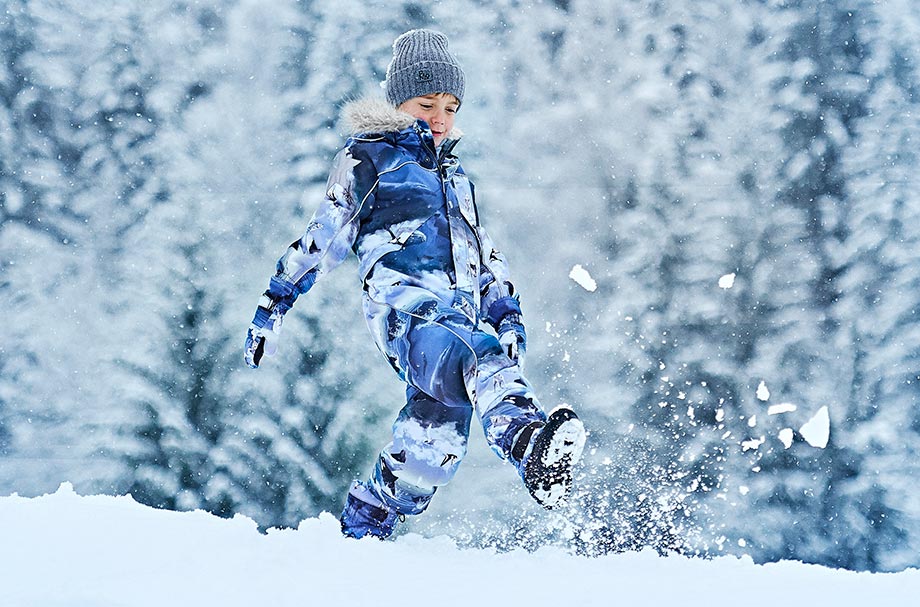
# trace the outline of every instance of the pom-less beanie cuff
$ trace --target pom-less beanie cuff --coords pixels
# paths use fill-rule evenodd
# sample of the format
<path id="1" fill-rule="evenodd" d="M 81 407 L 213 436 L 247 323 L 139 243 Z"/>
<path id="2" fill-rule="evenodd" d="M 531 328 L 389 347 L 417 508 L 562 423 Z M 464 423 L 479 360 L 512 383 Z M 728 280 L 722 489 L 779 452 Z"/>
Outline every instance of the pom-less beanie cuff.
<path id="1" fill-rule="evenodd" d="M 388 102 L 397 107 L 405 101 L 415 97 L 436 93 L 450 93 L 462 103 L 465 86 L 464 72 L 456 59 L 448 50 L 448 39 L 443 33 L 420 29 L 407 32 L 398 37 L 393 44 L 393 58 L 387 70 L 386 91 Z"/>

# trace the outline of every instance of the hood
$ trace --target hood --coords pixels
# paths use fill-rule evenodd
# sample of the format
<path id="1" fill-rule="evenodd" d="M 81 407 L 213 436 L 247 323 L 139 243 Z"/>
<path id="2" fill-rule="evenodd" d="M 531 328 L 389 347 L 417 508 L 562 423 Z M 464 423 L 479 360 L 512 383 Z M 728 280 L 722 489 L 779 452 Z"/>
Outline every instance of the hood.
<path id="1" fill-rule="evenodd" d="M 347 103 L 343 109 L 345 124 L 350 134 L 399 132 L 413 125 L 417 120 L 411 115 L 395 108 L 383 99 L 373 97 L 369 97 Z M 445 139 L 454 140 L 458 139 L 463 136 L 459 129 L 454 126 Z"/>

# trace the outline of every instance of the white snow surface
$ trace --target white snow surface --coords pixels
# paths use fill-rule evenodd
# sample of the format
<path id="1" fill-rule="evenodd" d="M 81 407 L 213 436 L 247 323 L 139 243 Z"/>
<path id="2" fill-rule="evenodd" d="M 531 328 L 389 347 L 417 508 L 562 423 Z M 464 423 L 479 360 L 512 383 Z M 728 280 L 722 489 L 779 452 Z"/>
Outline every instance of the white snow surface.
<path id="1" fill-rule="evenodd" d="M 219 605 L 223 607 L 388 604 L 395 597 L 419 597 L 424 604 L 446 607 L 476 604 L 541 606 L 678 605 L 682 607 L 732 605 L 751 607 L 796 604 L 847 606 L 912 604 L 920 590 L 920 571 L 913 569 L 893 574 L 854 572 L 792 562 L 758 565 L 747 558 L 721 557 L 708 560 L 675 556 L 661 557 L 651 551 L 588 558 L 557 548 L 500 553 L 493 550 L 459 548 L 450 538 L 407 534 L 390 541 L 343 539 L 336 519 L 328 513 L 302 522 L 297 530 L 271 530 L 261 535 L 253 521 L 241 516 L 225 520 L 200 511 L 179 513 L 148 508 L 128 497 L 78 496 L 66 482 L 53 494 L 34 498 L 0 497 L 0 534 L 4 549 L 0 558 L 0 604 L 15 607 L 137 607 L 171 605 Z"/>

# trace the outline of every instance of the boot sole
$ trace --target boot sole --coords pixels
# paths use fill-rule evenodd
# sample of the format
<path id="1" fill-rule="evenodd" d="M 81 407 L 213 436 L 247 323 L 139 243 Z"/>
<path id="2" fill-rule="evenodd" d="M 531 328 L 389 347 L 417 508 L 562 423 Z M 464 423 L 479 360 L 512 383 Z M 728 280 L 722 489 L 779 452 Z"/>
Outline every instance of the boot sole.
<path id="1" fill-rule="evenodd" d="M 545 431 L 551 432 L 548 441 L 538 441 L 531 456 L 536 458 L 536 464 L 528 464 L 526 474 L 530 480 L 527 484 L 533 498 L 545 508 L 551 509 L 563 501 L 570 491 L 572 483 L 572 468 L 581 460 L 586 440 L 586 434 L 584 426 L 571 409 L 566 407 L 557 409 L 550 413 Z"/>

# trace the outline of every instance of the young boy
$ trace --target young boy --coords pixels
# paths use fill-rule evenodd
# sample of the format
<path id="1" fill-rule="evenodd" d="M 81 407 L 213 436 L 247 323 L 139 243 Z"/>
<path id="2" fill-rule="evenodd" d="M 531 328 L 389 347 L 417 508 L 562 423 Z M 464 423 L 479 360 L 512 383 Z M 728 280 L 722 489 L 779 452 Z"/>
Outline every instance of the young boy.
<path id="1" fill-rule="evenodd" d="M 442 33 L 415 29 L 396 39 L 386 79 L 386 100 L 355 101 L 345 108 L 353 133 L 335 160 L 324 199 L 302 237 L 288 248 L 260 301 L 246 339 L 245 360 L 255 369 L 263 356 L 274 353 L 282 319 L 296 299 L 354 250 L 358 258 L 366 320 L 377 345 L 407 387 L 407 401 L 392 427 L 392 440 L 381 452 L 369 480 L 352 484 L 340 519 L 344 535 L 359 538 L 369 534 L 382 538 L 391 535 L 399 518 L 424 512 L 437 488 L 450 481 L 465 454 L 473 410 L 479 416 L 489 445 L 499 456 L 515 465 L 532 497 L 548 509 L 558 504 L 571 489 L 572 468 L 581 457 L 585 441 L 585 427 L 568 406 L 545 415 L 521 369 L 526 340 L 517 294 L 509 278 L 508 267 L 479 222 L 472 187 L 453 152 L 461 133 L 452 126 L 464 94 L 465 76 Z"/>

